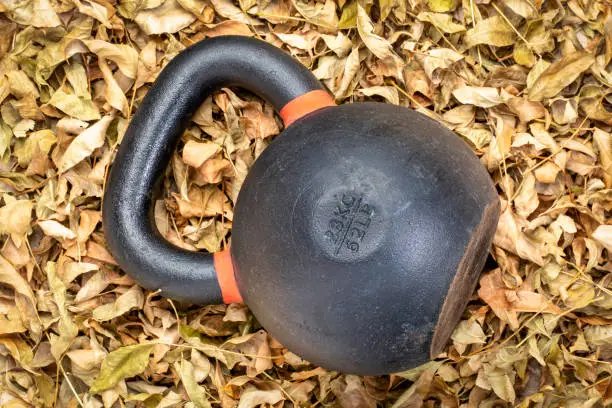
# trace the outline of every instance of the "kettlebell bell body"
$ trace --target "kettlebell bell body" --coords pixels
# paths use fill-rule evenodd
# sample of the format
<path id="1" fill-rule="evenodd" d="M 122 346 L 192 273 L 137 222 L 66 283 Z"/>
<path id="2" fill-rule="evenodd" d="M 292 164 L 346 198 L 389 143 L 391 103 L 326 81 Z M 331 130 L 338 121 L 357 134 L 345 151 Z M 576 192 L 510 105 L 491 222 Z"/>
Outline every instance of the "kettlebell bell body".
<path id="1" fill-rule="evenodd" d="M 408 109 L 381 103 L 361 103 L 336 106 L 321 85 L 306 69 L 279 50 L 263 42 L 242 37 L 227 36 L 203 41 L 185 50 L 164 69 L 141 104 L 126 133 L 109 176 L 103 211 L 104 229 L 111 251 L 123 269 L 142 285 L 175 299 L 200 303 L 244 301 L 264 327 L 286 347 L 311 362 L 347 373 L 374 375 L 396 372 L 422 364 L 442 351 L 474 290 L 496 227 L 499 214 L 499 200 L 489 176 L 465 142 L 432 119 Z M 240 85 L 272 102 L 285 122 L 286 129 L 257 159 L 244 182 L 235 207 L 230 249 L 213 255 L 185 251 L 166 242 L 156 229 L 152 215 L 152 202 L 166 164 L 194 110 L 215 88 Z"/>

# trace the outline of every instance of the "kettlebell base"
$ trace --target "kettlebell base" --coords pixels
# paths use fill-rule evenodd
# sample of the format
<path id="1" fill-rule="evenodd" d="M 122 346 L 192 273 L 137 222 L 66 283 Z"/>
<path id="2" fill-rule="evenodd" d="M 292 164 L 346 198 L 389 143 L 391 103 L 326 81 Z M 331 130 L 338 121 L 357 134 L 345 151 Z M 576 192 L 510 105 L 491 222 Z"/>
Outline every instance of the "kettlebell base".
<path id="1" fill-rule="evenodd" d="M 491 243 L 491 238 L 494 234 L 497 226 L 500 208 L 499 200 L 495 200 L 485 208 L 481 221 L 472 234 L 464 255 L 460 262 L 459 266 L 450 286 L 435 327 L 430 350 L 430 358 L 434 358 L 442 352 L 460 319 L 467 304 L 478 283 L 478 278 L 486 260 L 487 253 Z"/>

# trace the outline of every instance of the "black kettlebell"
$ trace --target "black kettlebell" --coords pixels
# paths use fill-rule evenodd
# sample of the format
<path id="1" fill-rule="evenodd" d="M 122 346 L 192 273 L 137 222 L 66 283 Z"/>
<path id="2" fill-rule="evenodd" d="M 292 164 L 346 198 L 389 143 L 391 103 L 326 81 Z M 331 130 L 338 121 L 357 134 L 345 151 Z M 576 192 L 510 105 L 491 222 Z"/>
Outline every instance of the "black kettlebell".
<path id="1" fill-rule="evenodd" d="M 376 375 L 406 370 L 428 361 L 442 351 L 475 287 L 495 231 L 499 213 L 499 201 L 493 184 L 479 160 L 459 137 L 430 118 L 405 108 L 381 103 L 360 103 L 338 106 L 310 72 L 282 51 L 262 41 L 227 35 L 199 42 L 175 57 L 159 75 L 129 125 L 109 175 L 103 206 L 104 229 L 110 250 L 123 269 L 140 284 L 173 299 L 195 303 L 246 302 L 260 323 L 287 348 L 315 364 L 347 373 Z M 234 213 L 231 249 L 213 255 L 186 251 L 168 243 L 157 230 L 151 210 L 155 191 L 178 141 L 195 110 L 213 90 L 230 86 L 244 87 L 271 103 L 279 112 L 287 128 L 256 160 L 241 189 Z"/>

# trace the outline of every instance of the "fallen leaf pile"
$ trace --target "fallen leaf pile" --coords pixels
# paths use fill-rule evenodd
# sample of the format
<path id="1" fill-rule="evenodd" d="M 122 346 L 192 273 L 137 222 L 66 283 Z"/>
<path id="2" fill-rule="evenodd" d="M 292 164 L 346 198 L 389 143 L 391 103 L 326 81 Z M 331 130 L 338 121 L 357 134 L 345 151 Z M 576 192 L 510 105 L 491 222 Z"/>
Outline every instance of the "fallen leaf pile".
<path id="1" fill-rule="evenodd" d="M 257 406 L 386 407 L 603 407 L 612 405 L 612 109 L 612 2 L 606 0 L 79 0 L 0 0 L 0 370 L 0 405 L 8 407 L 253 407 Z M 443 123 L 469 144 L 496 183 L 503 210 L 489 260 L 471 301 L 443 354 L 434 361 L 411 371 L 383 377 L 345 375 L 315 367 L 293 354 L 264 332 L 244 305 L 180 305 L 140 288 L 117 267 L 104 242 L 100 206 L 107 173 L 129 121 L 161 69 L 186 46 L 224 33 L 258 37 L 286 51 L 315 73 L 340 103 L 374 100 L 410 107 Z M 200 106 L 173 156 L 155 212 L 158 227 L 171 243 L 191 250 L 218 251 L 228 243 L 235 199 L 251 164 L 283 127 L 270 105 L 238 89 L 222 89 Z"/>

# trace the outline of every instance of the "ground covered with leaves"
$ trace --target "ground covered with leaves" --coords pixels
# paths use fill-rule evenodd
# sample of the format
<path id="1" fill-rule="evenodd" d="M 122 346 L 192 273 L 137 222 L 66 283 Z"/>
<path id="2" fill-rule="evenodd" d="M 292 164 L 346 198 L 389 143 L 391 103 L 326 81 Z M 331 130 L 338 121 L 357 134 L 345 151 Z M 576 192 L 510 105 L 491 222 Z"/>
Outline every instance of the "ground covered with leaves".
<path id="1" fill-rule="evenodd" d="M 612 405 L 612 221 L 612 66 L 612 4 L 605 0 L 278 0 L 0 0 L 0 234 L 0 406 L 121 407 L 253 407 L 258 405 L 351 407 L 499 407 L 600 407 Z M 503 209 L 489 263 L 450 343 L 439 359 L 409 372 L 365 378 L 328 371 L 303 361 L 265 333 L 244 305 L 193 306 L 177 304 L 140 288 L 119 269 L 105 247 L 100 208 L 105 176 L 130 119 L 160 70 L 187 45 L 224 33 L 258 37 L 285 50 L 311 69 L 341 103 L 377 100 L 413 108 L 451 128 L 471 146 L 496 183 Z M 248 168 L 283 126 L 269 105 L 242 91 L 225 89 L 208 99 L 198 110 L 167 170 L 164 195 L 154 208 L 159 229 L 172 243 L 191 250 L 218 251 L 230 240 L 233 205 Z"/>

